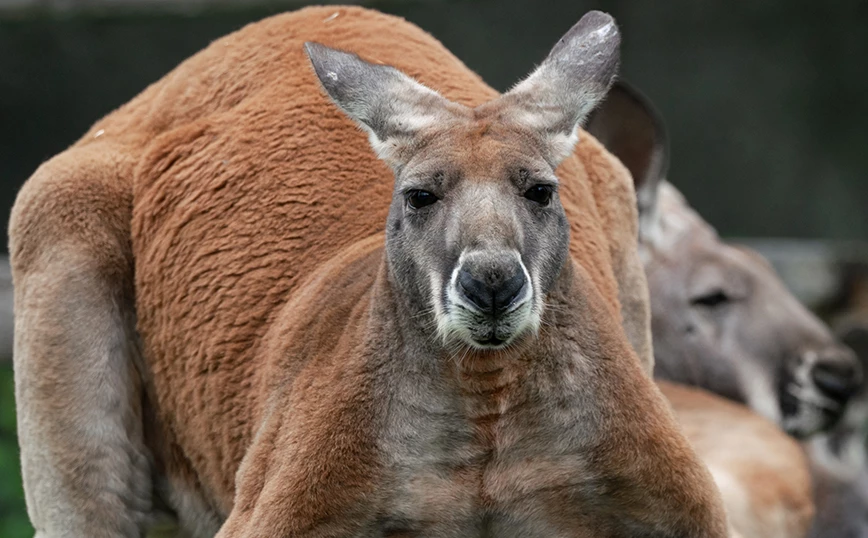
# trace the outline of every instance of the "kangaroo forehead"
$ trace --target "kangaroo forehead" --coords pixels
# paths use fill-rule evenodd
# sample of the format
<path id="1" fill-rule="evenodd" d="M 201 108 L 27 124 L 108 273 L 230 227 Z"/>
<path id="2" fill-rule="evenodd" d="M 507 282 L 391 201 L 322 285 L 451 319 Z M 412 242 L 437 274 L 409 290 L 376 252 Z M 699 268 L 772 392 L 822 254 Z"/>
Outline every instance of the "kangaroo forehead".
<path id="1" fill-rule="evenodd" d="M 432 129 L 406 167 L 405 175 L 416 176 L 425 175 L 440 176 L 447 181 L 456 177 L 475 179 L 504 178 L 511 174 L 544 175 L 554 176 L 543 156 L 540 138 L 518 126 L 488 119 L 468 121 L 446 127 Z"/>

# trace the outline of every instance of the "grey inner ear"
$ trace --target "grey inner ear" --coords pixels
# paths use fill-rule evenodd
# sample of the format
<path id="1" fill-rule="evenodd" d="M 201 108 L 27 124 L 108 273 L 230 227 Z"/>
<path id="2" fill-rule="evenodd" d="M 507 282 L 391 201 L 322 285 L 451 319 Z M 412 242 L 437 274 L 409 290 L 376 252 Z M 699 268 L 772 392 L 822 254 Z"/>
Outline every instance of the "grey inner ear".
<path id="1" fill-rule="evenodd" d="M 598 11 L 591 11 L 581 18 L 554 46 L 541 66 L 541 74 L 551 79 L 552 83 L 561 86 L 563 105 L 573 112 L 573 116 L 567 120 L 566 128 L 572 129 L 594 106 L 605 94 L 615 79 L 620 63 L 620 33 L 613 18 L 609 15 Z"/>
<path id="2" fill-rule="evenodd" d="M 597 104 L 605 95 L 613 81 L 619 65 L 620 34 L 612 16 L 593 10 L 587 14 L 564 35 L 537 69 L 500 99 L 499 103 L 505 106 L 504 113 L 515 121 L 544 134 L 548 139 L 551 164 L 556 164 L 571 151 L 576 141 L 576 131 L 579 123 Z"/>
<path id="3" fill-rule="evenodd" d="M 596 138 L 614 155 L 622 162 L 632 175 L 637 195 L 637 203 L 641 220 L 646 221 L 655 214 L 660 182 L 664 180 L 668 171 L 669 155 L 668 137 L 662 117 L 643 94 L 622 79 L 614 83 L 605 99 L 590 115 L 585 129 Z"/>
<path id="4" fill-rule="evenodd" d="M 355 54 L 333 49 L 317 43 L 307 42 L 305 48 L 316 74 L 327 94 L 348 116 L 369 132 L 371 144 L 379 156 L 393 166 L 398 165 L 408 157 L 408 149 L 413 147 L 414 137 L 419 131 L 438 122 L 442 123 L 455 117 L 463 107 L 448 101 L 436 92 L 424 86 L 393 67 L 368 63 Z"/>
<path id="5" fill-rule="evenodd" d="M 358 55 L 330 48 L 318 43 L 306 42 L 305 48 L 318 78 L 326 92 L 337 105 L 351 118 L 367 127 L 382 139 L 390 136 L 389 130 L 392 126 L 387 120 L 388 111 L 382 96 L 401 84 L 404 75 L 392 67 L 372 64 L 361 59 Z"/>

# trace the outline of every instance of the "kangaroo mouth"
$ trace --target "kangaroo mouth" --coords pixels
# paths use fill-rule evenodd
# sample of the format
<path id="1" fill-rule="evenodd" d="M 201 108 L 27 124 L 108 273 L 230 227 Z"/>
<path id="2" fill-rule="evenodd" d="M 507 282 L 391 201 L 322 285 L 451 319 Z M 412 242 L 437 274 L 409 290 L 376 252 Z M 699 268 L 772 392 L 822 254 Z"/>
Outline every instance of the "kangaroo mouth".
<path id="1" fill-rule="evenodd" d="M 498 317 L 495 317 L 466 309 L 461 305 L 455 305 L 455 309 L 463 311 L 457 318 L 457 324 L 460 328 L 457 334 L 467 344 L 478 349 L 500 349 L 506 347 L 517 339 L 529 328 L 527 321 L 528 315 L 527 308 L 515 310 Z"/>
<path id="2" fill-rule="evenodd" d="M 532 304 L 527 303 L 512 311 L 496 317 L 470 309 L 459 303 L 450 302 L 446 304 L 445 312 L 437 318 L 438 330 L 445 343 L 456 342 L 480 350 L 494 350 L 507 348 L 527 333 L 535 331 L 538 324 L 538 316 Z"/>
<path id="3" fill-rule="evenodd" d="M 485 339 L 474 338 L 474 340 L 479 346 L 486 347 L 497 348 L 501 347 L 505 344 L 507 340 L 499 338 L 493 334 Z"/>
<path id="4" fill-rule="evenodd" d="M 789 434 L 799 438 L 805 438 L 817 433 L 829 430 L 837 424 L 843 416 L 846 409 L 846 401 L 841 401 L 830 398 L 812 386 L 802 384 L 791 378 L 782 380 L 779 396 L 780 402 L 782 428 Z"/>

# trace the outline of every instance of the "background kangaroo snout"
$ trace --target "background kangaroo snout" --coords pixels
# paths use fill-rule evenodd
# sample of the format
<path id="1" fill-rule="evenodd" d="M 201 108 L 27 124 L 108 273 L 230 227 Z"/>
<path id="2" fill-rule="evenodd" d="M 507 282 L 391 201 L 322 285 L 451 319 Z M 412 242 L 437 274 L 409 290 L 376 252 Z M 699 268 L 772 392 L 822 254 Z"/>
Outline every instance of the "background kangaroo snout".
<path id="1" fill-rule="evenodd" d="M 833 344 L 820 349 L 810 349 L 802 352 L 800 357 L 795 361 L 793 370 L 781 378 L 785 386 L 781 387 L 781 406 L 785 421 L 796 419 L 802 414 L 813 410 L 822 415 L 822 422 L 828 427 L 838 421 L 842 415 L 846 405 L 852 395 L 858 390 L 862 383 L 863 373 L 861 366 L 852 350 L 841 345 Z M 800 405 L 800 402 L 814 404 L 809 406 Z"/>
<path id="2" fill-rule="evenodd" d="M 837 346 L 820 355 L 811 372 L 811 376 L 814 383 L 824 394 L 843 403 L 848 400 L 861 385 L 863 373 L 854 353 L 850 350 L 841 346 Z"/>

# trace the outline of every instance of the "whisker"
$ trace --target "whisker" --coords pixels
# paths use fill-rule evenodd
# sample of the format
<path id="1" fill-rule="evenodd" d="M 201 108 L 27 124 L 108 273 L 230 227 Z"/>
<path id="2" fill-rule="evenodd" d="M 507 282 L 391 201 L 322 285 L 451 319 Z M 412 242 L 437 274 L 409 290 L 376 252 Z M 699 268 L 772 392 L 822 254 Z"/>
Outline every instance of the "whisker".
<path id="1" fill-rule="evenodd" d="M 411 316 L 410 315 L 410 319 L 416 319 L 422 317 L 428 316 L 434 313 L 436 308 L 432 307 L 431 307 L 424 309 Z"/>

